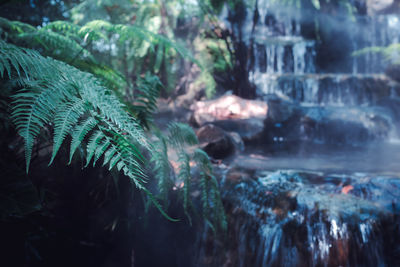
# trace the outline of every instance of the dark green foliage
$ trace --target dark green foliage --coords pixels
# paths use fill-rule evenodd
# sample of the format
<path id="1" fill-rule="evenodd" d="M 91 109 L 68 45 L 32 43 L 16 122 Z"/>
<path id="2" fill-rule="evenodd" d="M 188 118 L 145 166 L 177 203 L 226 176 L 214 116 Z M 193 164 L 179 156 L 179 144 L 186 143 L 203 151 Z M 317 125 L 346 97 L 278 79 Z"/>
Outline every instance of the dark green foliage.
<path id="1" fill-rule="evenodd" d="M 185 152 L 185 147 L 197 144 L 197 138 L 192 128 L 183 123 L 170 123 L 167 136 L 158 135 L 158 142 L 151 143 L 143 128 L 149 126 L 151 115 L 156 109 L 156 100 L 159 90 L 154 85 L 160 86 L 158 79 L 148 75 L 138 86 L 143 85 L 137 96 L 139 105 L 132 105 L 133 112 L 137 117 L 130 115 L 127 108 L 118 99 L 113 92 L 104 87 L 101 81 L 91 74 L 83 72 L 69 65 L 51 58 L 45 58 L 35 51 L 18 47 L 0 40 L 0 74 L 2 79 L 9 78 L 18 89 L 12 96 L 12 119 L 19 134 L 24 140 L 26 164 L 26 171 L 28 172 L 33 148 L 37 138 L 45 127 L 53 126 L 53 150 L 49 165 L 51 164 L 65 140 L 70 138 L 71 142 L 69 146 L 70 152 L 69 163 L 78 147 L 85 149 L 86 166 L 94 164 L 103 157 L 103 166 L 108 165 L 110 170 L 115 168 L 130 178 L 137 188 L 142 190 L 163 215 L 171 220 L 157 200 L 162 199 L 167 207 L 168 191 L 173 184 L 167 149 L 169 144 L 179 152 L 180 171 L 177 177 L 183 181 L 183 204 L 185 212 L 190 219 L 189 209 L 192 205 L 189 198 L 191 181 L 189 153 Z M 220 228 L 225 229 L 225 217 L 220 201 L 216 182 L 212 175 L 212 167 L 205 152 L 201 161 L 197 160 L 203 179 L 211 180 L 202 189 L 207 198 L 202 198 L 206 202 L 203 212 L 205 220 Z M 155 197 L 145 186 L 148 178 L 147 160 L 145 154 L 151 154 L 151 160 L 155 165 L 154 171 L 158 180 L 159 195 Z M 192 159 L 198 159 L 199 150 L 197 150 Z M 216 213 L 212 214 L 217 209 Z"/>
<path id="2" fill-rule="evenodd" d="M 352 56 L 359 56 L 370 53 L 376 53 L 382 55 L 385 60 L 392 64 L 400 65 L 400 43 L 395 43 L 385 47 L 367 47 L 357 51 L 353 52 Z"/>
<path id="3" fill-rule="evenodd" d="M 6 74 L 10 77 L 15 77 L 24 88 L 20 90 L 14 95 L 12 118 L 17 128 L 18 133 L 25 139 L 26 169 L 28 171 L 35 139 L 40 133 L 41 129 L 50 123 L 54 124 L 54 145 L 51 163 L 67 135 L 72 135 L 71 156 L 76 147 L 88 140 L 86 157 L 88 165 L 94 156 L 94 162 L 104 155 L 104 164 L 109 164 L 110 169 L 115 167 L 131 178 L 137 187 L 148 193 L 150 198 L 154 200 L 154 204 L 161 209 L 150 193 L 144 186 L 147 177 L 145 173 L 144 158 L 140 151 L 144 149 L 151 151 L 151 147 L 144 132 L 134 118 L 127 113 L 124 107 L 110 91 L 100 85 L 99 81 L 91 75 L 80 71 L 61 62 L 43 57 L 33 51 L 20 48 L 0 41 L 0 72 L 2 76 Z M 83 123 L 79 123 L 81 119 L 86 121 Z M 36 70 L 32 65 L 36 64 Z"/>
<path id="4" fill-rule="evenodd" d="M 212 166 L 208 156 L 204 151 L 200 149 L 196 149 L 194 152 L 193 157 L 196 162 L 200 168 L 201 182 L 202 190 L 203 212 L 203 216 L 206 221 L 214 232 L 216 230 L 214 226 L 217 225 L 222 229 L 226 231 L 227 225 L 224 209 L 222 204 L 218 187 L 218 183 L 214 175 L 212 170 Z"/>
<path id="5" fill-rule="evenodd" d="M 182 191 L 183 199 L 183 203 L 184 211 L 191 225 L 192 221 L 189 211 L 189 208 L 192 208 L 193 206 L 190 200 L 190 199 L 191 177 L 190 158 L 188 154 L 182 152 L 179 154 L 179 158 L 178 160 L 180 164 L 179 167 L 178 179 L 182 180 L 183 186 L 183 193 Z"/>
<path id="6" fill-rule="evenodd" d="M 198 62 L 193 57 L 190 52 L 180 45 L 159 34 L 154 33 L 143 28 L 132 25 L 114 24 L 101 20 L 97 20 L 91 21 L 82 26 L 75 25 L 69 22 L 59 21 L 52 22 L 39 30 L 29 25 L 16 21 L 10 21 L 0 17 L 0 34 L 7 40 L 19 46 L 36 49 L 43 54 L 68 63 L 81 70 L 89 72 L 102 80 L 105 86 L 123 92 L 123 89 L 129 86 L 128 79 L 132 74 L 126 73 L 124 78 L 123 72 L 130 71 L 124 70 L 116 71 L 109 66 L 113 63 L 108 61 L 102 56 L 100 61 L 94 58 L 94 54 L 98 52 L 96 47 L 103 47 L 100 49 L 107 49 L 109 53 L 114 53 L 110 50 L 112 45 L 116 45 L 118 51 L 125 51 L 123 56 L 127 62 L 137 60 L 150 52 L 156 56 L 155 72 L 158 72 L 164 52 L 172 50 L 184 57 L 194 62 Z M 124 48 L 128 43 L 138 50 L 127 53 Z"/>
<path id="7" fill-rule="evenodd" d="M 170 123 L 168 127 L 168 142 L 172 145 L 178 147 L 182 145 L 194 145 L 198 143 L 197 137 L 192 128 L 186 124 L 182 123 Z"/>
<path id="8" fill-rule="evenodd" d="M 154 144 L 155 148 L 150 161 L 154 165 L 153 169 L 156 175 L 157 183 L 160 199 L 166 204 L 168 200 L 168 193 L 173 184 L 172 175 L 172 169 L 170 163 L 168 159 L 168 152 L 167 141 L 163 135 L 159 132 L 157 135 L 157 140 Z"/>
<path id="9" fill-rule="evenodd" d="M 198 143 L 197 137 L 192 128 L 185 124 L 175 122 L 168 125 L 167 137 L 161 134 L 157 134 L 158 139 L 155 143 L 155 151 L 152 160 L 158 181 L 158 189 L 164 201 L 168 198 L 167 193 L 164 189 L 165 185 L 169 185 L 173 183 L 171 166 L 167 157 L 169 147 L 177 153 L 177 162 L 178 166 L 176 186 L 181 188 L 181 195 L 184 211 L 190 224 L 192 220 L 190 213 L 196 213 L 190 195 L 194 183 L 192 175 L 191 163 L 195 163 L 199 173 L 199 178 L 198 182 L 201 190 L 203 207 L 202 214 L 204 219 L 211 227 L 215 231 L 220 230 L 225 231 L 227 226 L 224 209 L 221 200 L 219 192 L 218 185 L 213 173 L 212 165 L 207 154 L 202 150 L 197 148 L 192 152 L 190 148 Z"/>
<path id="10" fill-rule="evenodd" d="M 133 107 L 132 105 L 132 110 L 135 114 L 141 125 L 147 129 L 149 129 L 152 122 L 153 115 L 157 110 L 157 100 L 161 91 L 162 85 L 158 77 L 149 73 L 146 73 L 145 77 L 138 79 L 136 84 L 137 89 L 135 93 Z"/>

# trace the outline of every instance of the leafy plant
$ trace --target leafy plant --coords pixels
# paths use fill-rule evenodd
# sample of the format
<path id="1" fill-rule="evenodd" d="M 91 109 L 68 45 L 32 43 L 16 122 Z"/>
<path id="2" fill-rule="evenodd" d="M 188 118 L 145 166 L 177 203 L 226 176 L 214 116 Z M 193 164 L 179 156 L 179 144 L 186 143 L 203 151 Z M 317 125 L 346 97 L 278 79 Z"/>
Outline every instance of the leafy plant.
<path id="1" fill-rule="evenodd" d="M 168 160 L 168 148 L 174 148 L 177 154 L 178 172 L 177 171 L 178 184 L 181 188 L 181 195 L 184 211 L 190 224 L 192 220 L 190 214 L 196 211 L 190 197 L 192 186 L 194 182 L 192 178 L 192 167 L 195 162 L 199 172 L 200 179 L 199 184 L 201 189 L 202 203 L 202 215 L 207 224 L 208 224 L 214 232 L 218 229 L 225 231 L 227 226 L 225 214 L 219 193 L 218 184 L 213 172 L 211 163 L 207 154 L 202 150 L 197 148 L 190 151 L 191 146 L 198 144 L 197 137 L 192 128 L 185 124 L 181 123 L 170 123 L 168 127 L 168 132 L 166 136 L 159 133 L 157 136 L 159 140 L 155 143 L 156 151 L 153 155 L 152 161 L 158 178 L 158 186 L 162 200 L 167 201 L 169 192 L 165 190 L 166 185 L 171 185 L 173 180 L 171 176 L 171 165 Z"/>
<path id="2" fill-rule="evenodd" d="M 143 156 L 140 149 L 152 150 L 142 129 L 133 117 L 128 114 L 119 100 L 94 77 L 87 73 L 82 72 L 62 62 L 43 57 L 34 51 L 20 48 L 0 40 L 0 73 L 2 78 L 6 74 L 10 79 L 15 76 L 22 89 L 12 96 L 14 100 L 12 118 L 19 134 L 23 137 L 25 142 L 26 170 L 28 172 L 34 141 L 40 133 L 41 128 L 50 123 L 54 123 L 54 143 L 51 163 L 68 134 L 72 136 L 70 155 L 71 159 L 76 149 L 84 140 L 88 140 L 87 151 L 87 166 L 93 158 L 93 165 L 104 154 L 104 165 L 109 164 L 109 170 L 115 166 L 132 179 L 138 188 L 146 191 L 144 184 L 146 177 L 143 165 Z"/>
<path id="3" fill-rule="evenodd" d="M 377 47 L 379 46 L 371 47 L 367 47 L 356 51 L 351 54 L 356 57 L 371 53 L 381 54 L 386 61 L 391 63 L 392 64 L 399 65 L 400 63 L 400 43 L 395 43 L 385 47 Z"/>
<path id="4" fill-rule="evenodd" d="M 53 150 L 50 162 L 51 164 L 65 140 L 70 136 L 70 163 L 78 147 L 83 147 L 86 152 L 86 167 L 90 164 L 94 165 L 103 157 L 102 167 L 108 165 L 109 170 L 116 168 L 130 178 L 137 188 L 144 192 L 161 213 L 170 220 L 174 220 L 167 215 L 155 196 L 145 186 L 148 179 L 148 172 L 146 154 L 153 155 L 153 162 L 164 165 L 167 158 L 166 148 L 160 155 L 144 131 L 141 122 L 135 117 L 129 114 L 128 110 L 111 91 L 104 87 L 100 81 L 91 74 L 83 72 L 69 65 L 51 58 L 45 58 L 35 51 L 18 47 L 0 40 L 0 77 L 15 81 L 19 88 L 13 96 L 11 117 L 19 134 L 23 137 L 25 145 L 26 171 L 28 172 L 35 140 L 40 134 L 42 129 L 47 126 L 52 125 L 54 130 L 53 139 Z M 184 144 L 192 145 L 198 142 L 190 126 L 182 124 L 171 124 L 169 129 L 168 143 L 178 147 L 182 154 Z M 150 96 L 142 96 L 142 104 L 141 109 L 136 108 L 137 114 L 151 114 L 155 108 L 154 100 L 157 93 L 149 92 Z M 159 183 L 161 195 L 165 193 L 169 185 L 164 178 L 167 169 L 166 165 L 155 168 Z M 186 195 L 184 202 L 185 213 L 188 206 L 188 188 L 183 188 Z M 216 187 L 203 187 L 203 189 L 212 192 Z M 191 178 L 179 175 L 187 181 Z M 152 89 L 143 87 L 142 92 Z M 215 205 L 217 209 L 223 206 Z"/>
<path id="5" fill-rule="evenodd" d="M 142 58 L 151 52 L 149 56 L 154 62 L 154 73 L 158 72 L 165 53 L 173 52 L 183 57 L 198 63 L 188 50 L 177 43 L 170 40 L 164 36 L 135 25 L 113 24 L 103 20 L 90 21 L 81 26 L 69 22 L 61 21 L 51 22 L 42 28 L 38 29 L 18 21 L 10 21 L 0 17 L 0 35 L 3 35 L 5 40 L 20 46 L 37 50 L 44 55 L 63 61 L 81 70 L 89 72 L 101 79 L 106 87 L 116 90 L 123 94 L 130 89 L 131 83 L 130 78 L 134 76 L 140 77 L 146 69 L 142 69 L 143 62 Z M 112 59 L 110 55 L 120 53 L 122 59 L 117 61 Z M 122 66 L 120 62 L 125 62 Z"/>

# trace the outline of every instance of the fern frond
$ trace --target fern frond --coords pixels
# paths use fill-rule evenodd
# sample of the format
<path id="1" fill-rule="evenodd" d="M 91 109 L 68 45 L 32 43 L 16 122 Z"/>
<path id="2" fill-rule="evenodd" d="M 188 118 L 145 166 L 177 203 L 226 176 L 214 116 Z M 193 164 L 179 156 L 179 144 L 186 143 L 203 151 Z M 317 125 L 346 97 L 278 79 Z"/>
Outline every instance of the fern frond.
<path id="1" fill-rule="evenodd" d="M 213 226 L 218 226 L 221 230 L 225 231 L 227 227 L 226 217 L 220 194 L 219 192 L 218 183 L 212 171 L 212 166 L 208 156 L 204 151 L 200 149 L 196 149 L 194 152 L 193 157 L 197 164 L 200 169 L 200 182 L 202 190 L 203 216 L 214 232 L 216 232 L 216 228 Z"/>
<path id="2" fill-rule="evenodd" d="M 54 138 L 53 151 L 51 159 L 49 165 L 52 163 L 58 151 L 67 135 L 70 133 L 73 126 L 76 125 L 79 119 L 86 111 L 85 106 L 86 104 L 84 100 L 76 98 L 71 100 L 71 103 L 68 102 L 64 104 L 60 105 L 56 112 L 56 115 L 54 121 Z"/>
<path id="3" fill-rule="evenodd" d="M 136 187 L 144 192 L 164 216 L 172 220 L 164 211 L 156 198 L 145 186 L 147 180 L 146 165 L 147 161 L 143 155 L 143 151 L 149 152 L 154 163 L 159 165 L 155 167 L 155 172 L 159 174 L 159 190 L 162 196 L 167 191 L 163 191 L 172 183 L 170 174 L 171 170 L 168 159 L 167 150 L 167 144 L 175 146 L 182 154 L 184 145 L 192 145 L 198 143 L 197 138 L 192 128 L 185 124 L 179 123 L 171 123 L 168 128 L 168 139 L 162 140 L 158 147 L 150 142 L 143 129 L 144 124 L 131 115 L 114 93 L 103 86 L 103 82 L 92 75 L 57 60 L 43 57 L 37 52 L 12 45 L 0 40 L 0 74 L 2 78 L 6 76 L 21 89 L 13 97 L 11 117 L 19 134 L 23 137 L 25 145 L 26 169 L 28 173 L 34 143 L 43 128 L 47 126 L 54 126 L 53 151 L 50 161 L 51 165 L 67 136 L 71 135 L 69 163 L 77 148 L 82 147 L 85 152 L 86 166 L 92 162 L 94 164 L 103 157 L 103 165 L 108 165 L 109 169 L 115 168 L 129 177 Z M 159 80 L 154 76 L 147 76 L 143 81 L 141 90 L 137 99 L 137 113 L 141 112 L 150 117 L 156 108 L 156 101 L 159 91 Z M 195 152 L 194 157 L 199 159 L 203 164 L 201 168 L 203 175 L 209 180 L 204 188 L 208 200 L 205 207 L 213 208 L 221 206 L 216 201 L 219 196 L 214 192 L 217 188 L 217 183 L 211 180 L 212 165 L 202 157 L 201 152 Z M 180 156 L 181 169 L 178 175 L 184 180 L 184 209 L 188 216 L 190 185 L 190 168 L 188 156 Z M 98 22 L 87 25 L 86 30 L 108 31 L 119 27 L 130 34 L 136 32 L 130 26 L 124 28 L 120 25 L 113 25 Z M 50 36 L 57 37 L 64 29 L 57 29 L 58 25 L 54 24 L 41 32 Z M 56 41 L 42 39 L 42 47 L 56 46 Z M 21 38 L 33 37 L 34 33 L 22 33 Z M 145 35 L 152 40 L 158 36 L 141 31 Z M 168 42 L 164 39 L 163 48 L 168 49 Z M 65 28 L 65 30 L 73 32 L 77 29 Z M 208 215 L 204 215 L 205 220 L 209 220 Z M 83 31 L 77 34 L 89 33 Z"/>
<path id="4" fill-rule="evenodd" d="M 17 34 L 27 32 L 35 31 L 37 29 L 36 28 L 28 24 L 20 22 L 21 21 L 11 21 L 4 18 L 0 17 L 0 29 L 2 29 L 9 33 L 13 34 Z"/>
<path id="5" fill-rule="evenodd" d="M 121 130 L 116 132 L 127 134 L 147 149 L 151 151 L 151 147 L 143 131 L 140 126 L 133 117 L 128 114 L 125 110 L 125 106 L 121 103 L 117 97 L 108 90 L 103 87 L 93 77 L 85 75 L 85 83 L 78 83 L 81 90 L 80 92 L 83 98 L 88 100 L 92 104 L 94 108 L 101 111 L 100 115 L 104 117 L 106 123 L 111 127 L 116 127 Z"/>
<path id="6" fill-rule="evenodd" d="M 118 147 L 118 162 L 113 157 L 113 164 L 117 164 L 121 170 L 132 178 L 139 177 L 142 181 L 145 176 L 142 166 L 143 157 L 136 144 L 140 144 L 144 147 L 152 148 L 139 124 L 125 111 L 123 106 L 113 94 L 102 86 L 99 81 L 89 74 L 81 72 L 67 65 L 48 58 L 44 58 L 39 55 L 0 41 L 0 47 L 4 48 L 0 54 L 1 69 L 6 69 L 10 77 L 15 73 L 19 77 L 23 74 L 19 71 L 22 66 L 31 67 L 29 62 L 43 62 L 37 68 L 37 73 L 34 71 L 29 73 L 29 80 L 23 81 L 31 86 L 24 89 L 14 95 L 12 118 L 20 135 L 24 138 L 25 142 L 27 166 L 28 171 L 33 146 L 35 138 L 39 135 L 40 129 L 50 122 L 54 122 L 54 145 L 52 162 L 67 134 L 72 134 L 72 139 L 70 157 L 70 161 L 76 149 L 90 132 L 97 127 L 96 133 L 90 135 L 86 159 L 87 165 L 94 156 L 97 161 L 109 148 L 104 141 L 111 139 L 110 143 Z M 79 117 L 90 116 L 83 122 L 78 125 Z M 51 76 L 44 70 L 50 66 L 53 67 Z M 134 181 L 138 187 L 143 187 L 141 183 Z M 10 67 L 5 66 L 4 62 L 10 62 Z M 31 55 L 35 56 L 35 60 L 30 59 Z M 98 124 L 104 124 L 100 129 Z M 70 132 L 71 127 L 76 129 Z M 38 80 L 39 76 L 44 81 Z M 99 144 L 103 145 L 99 150 Z"/>
<path id="7" fill-rule="evenodd" d="M 107 138 L 106 139 L 102 141 L 96 149 L 94 154 L 93 167 L 94 167 L 98 159 L 105 154 L 105 152 L 109 149 L 112 144 L 112 143 L 111 139 Z"/>
<path id="8" fill-rule="evenodd" d="M 36 47 L 44 49 L 44 53 L 54 58 L 59 59 L 66 61 L 70 61 L 78 56 L 86 60 L 91 62 L 96 63 L 96 61 L 91 53 L 76 41 L 62 34 L 46 29 L 42 28 L 34 32 L 24 33 L 18 35 L 18 42 L 28 43 L 30 47 Z"/>
<path id="9" fill-rule="evenodd" d="M 152 122 L 154 113 L 157 111 L 157 101 L 162 85 L 158 77 L 154 75 L 147 73 L 145 77 L 138 79 L 137 83 L 137 87 L 138 93 L 135 101 L 132 106 L 133 111 L 135 112 L 138 119 L 141 125 L 146 128 L 149 129 Z"/>
<path id="10" fill-rule="evenodd" d="M 105 137 L 104 133 L 100 130 L 96 130 L 98 131 L 95 131 L 89 140 L 87 147 L 86 165 L 84 166 L 86 167 L 88 166 L 100 142 Z"/>
<path id="11" fill-rule="evenodd" d="M 198 144 L 198 140 L 196 134 L 195 134 L 193 129 L 188 125 L 184 123 L 173 122 L 168 125 L 168 142 L 173 145 L 179 147 L 183 145 L 183 144 L 192 145 Z"/>
<path id="12" fill-rule="evenodd" d="M 58 104 L 60 103 L 63 95 L 59 92 L 57 87 L 53 87 L 47 90 L 43 90 L 33 91 L 25 89 L 22 90 L 12 97 L 14 99 L 11 118 L 14 120 L 14 123 L 18 132 L 25 140 L 25 153 L 27 165 L 25 170 L 28 172 L 34 140 L 39 134 L 41 128 L 45 125 L 50 122 Z"/>
<path id="13" fill-rule="evenodd" d="M 203 172 L 208 173 L 206 174 L 211 174 L 212 170 L 212 166 L 208 156 L 206 152 L 203 150 L 198 148 L 194 150 L 193 157 L 193 158 L 199 166 Z"/>
<path id="14" fill-rule="evenodd" d="M 211 218 L 213 219 L 214 223 L 214 225 L 218 225 L 223 232 L 225 232 L 227 228 L 227 223 L 225 211 L 221 198 L 220 193 L 218 186 L 218 183 L 214 175 L 211 176 L 211 182 L 210 180 L 211 186 L 210 191 L 212 204 L 213 206 L 213 214 Z"/>
<path id="15" fill-rule="evenodd" d="M 356 57 L 364 55 L 371 53 L 375 54 L 379 54 L 383 55 L 384 60 L 393 64 L 400 64 L 400 43 L 394 43 L 384 47 L 378 46 L 368 47 L 352 52 L 352 56 Z"/>
<path id="16" fill-rule="evenodd" d="M 157 50 L 155 62 L 154 67 L 155 73 L 158 73 L 160 70 L 161 65 L 164 57 L 164 53 L 165 51 L 163 43 L 160 43 L 157 48 Z"/>
<path id="17" fill-rule="evenodd" d="M 202 198 L 202 206 L 203 218 L 206 218 L 208 221 L 208 218 L 210 214 L 210 199 L 209 195 L 210 187 L 209 183 L 210 177 L 206 173 L 202 172 L 200 174 L 200 184 L 202 192 L 201 194 Z M 214 230 L 214 227 L 211 228 Z"/>
<path id="18" fill-rule="evenodd" d="M 77 25 L 67 21 L 53 21 L 44 26 L 42 29 L 46 30 L 50 30 L 54 32 L 60 33 L 70 38 L 74 38 L 76 41 L 78 36 L 79 37 L 80 37 L 79 33 L 80 29 L 81 28 Z"/>
<path id="19" fill-rule="evenodd" d="M 186 215 L 188 219 L 190 224 L 191 224 L 191 217 L 189 211 L 189 207 L 193 206 L 192 205 L 190 197 L 191 179 L 190 159 L 188 155 L 186 153 L 182 152 L 179 155 L 179 164 L 180 162 L 179 169 L 178 178 L 183 181 L 183 204 L 185 215 Z"/>
<path id="20" fill-rule="evenodd" d="M 81 123 L 77 125 L 76 126 L 73 132 L 71 133 L 72 139 L 70 147 L 70 153 L 69 164 L 71 163 L 72 159 L 73 156 L 76 150 L 83 141 L 87 134 L 97 125 L 98 121 L 92 117 L 89 117 Z"/>
<path id="21" fill-rule="evenodd" d="M 131 31 L 133 31 L 137 33 L 141 33 L 140 37 L 147 36 L 151 38 L 154 42 L 151 42 L 157 44 L 162 44 L 165 48 L 167 50 L 171 48 L 173 49 L 184 58 L 185 58 L 193 62 L 202 68 L 202 66 L 199 61 L 195 58 L 194 57 L 190 51 L 180 44 L 176 42 L 172 41 L 168 38 L 160 34 L 154 33 L 145 29 L 141 27 L 131 26 L 129 26 Z"/>
<path id="22" fill-rule="evenodd" d="M 157 185 L 160 197 L 167 204 L 168 192 L 170 189 L 172 184 L 171 175 L 171 167 L 168 158 L 168 150 L 166 140 L 161 134 L 157 136 L 159 140 L 155 143 L 154 147 L 155 147 L 150 160 L 154 167 L 153 168 L 154 173 L 157 180 Z"/>
<path id="23" fill-rule="evenodd" d="M 117 152 L 117 149 L 113 146 L 108 149 L 107 150 L 104 154 L 103 166 L 108 165 L 106 164 L 110 163 L 110 169 L 112 169 L 111 160 L 114 159 L 115 161 L 118 161 L 118 158 L 115 159 L 114 158 Z"/>
<path id="24" fill-rule="evenodd" d="M 86 63 L 87 62 L 76 62 L 74 65 L 78 68 L 84 71 L 86 71 L 92 73 L 97 77 L 104 81 L 104 85 L 108 88 L 114 89 L 116 91 L 126 88 L 128 85 L 127 81 L 125 79 L 122 74 L 106 66 Z"/>
<path id="25" fill-rule="evenodd" d="M 86 39 L 97 41 L 98 40 L 107 40 L 109 39 L 107 35 L 104 33 L 114 33 L 116 32 L 114 26 L 114 25 L 109 22 L 102 20 L 94 20 L 87 23 L 79 30 L 79 34 L 85 38 Z"/>
<path id="26" fill-rule="evenodd" d="M 12 70 L 17 72 L 18 77 L 20 77 L 20 70 L 24 70 L 25 74 L 28 78 L 45 80 L 47 76 L 48 77 L 59 74 L 58 69 L 55 65 L 53 61 L 48 59 L 43 58 L 39 53 L 33 50 L 25 49 L 12 45 L 0 40 L 0 69 L 5 70 L 11 80 Z"/>
<path id="27" fill-rule="evenodd" d="M 179 221 L 179 220 L 171 218 L 164 210 L 161 206 L 157 200 L 149 190 L 145 188 L 141 189 L 144 191 L 151 201 L 156 207 L 164 217 L 165 217 L 171 221 L 175 222 Z"/>
<path id="28" fill-rule="evenodd" d="M 11 78 L 11 67 L 10 63 L 8 59 L 2 56 L 1 58 L 0 56 L 0 77 L 3 78 L 4 76 L 4 72 L 6 72 L 10 80 Z M 1 49 L 0 52 L 1 54 Z"/>

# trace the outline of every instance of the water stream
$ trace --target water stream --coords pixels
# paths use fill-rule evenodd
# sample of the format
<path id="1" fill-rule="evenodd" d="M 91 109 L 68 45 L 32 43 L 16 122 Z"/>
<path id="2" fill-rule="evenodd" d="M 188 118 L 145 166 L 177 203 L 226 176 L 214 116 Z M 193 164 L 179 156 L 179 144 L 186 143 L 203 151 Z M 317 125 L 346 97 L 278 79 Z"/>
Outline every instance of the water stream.
<path id="1" fill-rule="evenodd" d="M 222 168 L 221 188 L 228 215 L 229 231 L 225 241 L 216 238 L 206 229 L 199 238 L 198 266 L 249 266 L 400 266 L 400 167 L 400 146 L 394 141 L 399 139 L 399 85 L 383 74 L 386 63 L 378 54 L 367 53 L 359 57 L 350 57 L 351 51 L 371 46 L 386 46 L 398 42 L 400 37 L 400 18 L 394 15 L 357 16 L 353 19 L 331 16 L 327 17 L 326 22 L 341 30 L 342 36 L 351 35 L 349 39 L 341 41 L 344 47 L 350 47 L 347 58 L 326 68 L 327 62 L 321 63 L 321 54 L 325 51 L 320 46 L 320 40 L 304 38 L 309 14 L 277 5 L 278 1 L 260 0 L 255 2 L 255 6 L 249 6 L 241 19 L 233 20 L 234 12 L 225 8 L 222 18 L 248 49 L 247 66 L 250 82 L 255 85 L 257 98 L 268 101 L 270 110 L 279 114 L 267 120 L 265 138 L 269 140 L 269 146 L 250 151 L 236 158 L 227 169 Z"/>

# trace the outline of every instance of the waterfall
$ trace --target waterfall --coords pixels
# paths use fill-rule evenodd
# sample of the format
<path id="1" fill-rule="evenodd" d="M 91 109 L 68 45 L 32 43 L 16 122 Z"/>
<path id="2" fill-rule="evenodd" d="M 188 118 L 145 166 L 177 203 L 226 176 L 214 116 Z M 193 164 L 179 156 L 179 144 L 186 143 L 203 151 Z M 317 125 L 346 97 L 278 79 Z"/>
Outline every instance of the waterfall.
<path id="1" fill-rule="evenodd" d="M 225 171 L 221 184 L 224 202 L 227 209 L 229 229 L 227 244 L 212 235 L 208 227 L 199 238 L 200 250 L 199 266 L 207 260 L 206 266 L 400 266 L 400 251 L 397 244 L 400 239 L 400 209 L 397 202 L 400 196 L 399 170 L 394 167 L 398 161 L 398 147 L 383 146 L 390 138 L 399 139 L 400 125 L 400 85 L 383 74 L 387 62 L 378 54 L 366 53 L 358 57 L 350 57 L 351 52 L 373 46 L 387 46 L 400 41 L 400 20 L 397 15 L 355 16 L 353 21 L 347 18 L 331 16 L 328 21 L 342 30 L 329 37 L 340 44 L 329 48 L 330 55 L 324 57 L 319 54 L 326 52 L 318 36 L 307 40 L 307 14 L 298 9 L 283 8 L 276 0 L 257 0 L 255 6 L 248 7 L 245 18 L 240 22 L 244 44 L 248 47 L 248 80 L 255 85 L 257 98 L 268 102 L 268 114 L 265 123 L 266 148 L 256 148 L 269 150 L 263 160 L 239 158 L 231 169 Z M 338 157 L 345 168 L 337 170 L 338 163 L 333 154 L 323 154 L 319 149 L 325 146 L 332 148 L 364 149 L 353 160 L 347 152 Z M 300 156 L 287 155 L 288 149 L 281 153 L 282 159 L 274 159 L 275 145 L 279 151 L 296 145 L 300 147 Z M 317 146 L 318 154 L 305 165 L 305 160 L 312 156 L 306 152 L 310 144 Z M 341 59 L 327 68 L 320 59 L 336 59 Z M 379 141 L 378 145 L 380 153 L 366 149 L 373 145 L 375 141 Z M 392 169 L 397 169 L 393 175 L 385 174 Z M 348 37 L 345 41 L 339 40 L 341 34 Z M 324 155 L 329 159 L 322 160 Z"/>
<path id="2" fill-rule="evenodd" d="M 308 12 L 302 12 L 302 9 L 283 6 L 279 1 L 269 0 L 254 1 L 254 6 L 248 6 L 245 18 L 237 25 L 241 25 L 243 40 L 249 51 L 248 62 L 244 63 L 248 66 L 248 79 L 255 87 L 256 97 L 267 101 L 276 97 L 282 100 L 296 105 L 301 108 L 300 114 L 308 114 L 307 107 L 314 107 L 344 109 L 349 107 L 363 109 L 367 107 L 381 107 L 388 102 L 399 102 L 397 96 L 400 91 L 400 85 L 388 78 L 383 73 L 387 64 L 383 55 L 376 53 L 369 52 L 356 56 L 351 56 L 352 52 L 368 47 L 384 47 L 400 41 L 400 17 L 396 15 L 356 16 L 352 19 L 341 15 L 327 15 L 326 22 L 331 25 L 326 27 L 332 42 L 339 42 L 327 50 L 316 35 L 314 39 L 306 39 L 302 32 L 313 31 L 312 27 L 316 27 Z M 398 120 L 400 114 L 396 108 L 391 108 L 391 118 L 386 119 L 391 125 L 391 129 L 385 134 L 379 134 L 379 138 L 387 139 L 395 133 L 400 133 L 400 126 Z M 326 60 L 341 58 L 333 64 Z M 330 72 L 326 72 L 324 64 L 328 64 Z M 336 31 L 329 32 L 329 27 L 333 28 L 337 27 Z M 299 140 L 308 139 L 303 136 L 299 136 Z M 367 125 L 362 121 L 356 125 Z M 322 57 L 321 52 L 330 55 Z"/>
<path id="3" fill-rule="evenodd" d="M 400 42 L 399 41 L 400 35 L 400 21 L 398 16 L 394 15 L 378 15 L 380 16 L 368 17 L 358 17 L 359 24 L 355 24 L 355 33 L 353 37 L 353 47 L 354 51 L 369 47 L 383 47 Z M 382 56 L 376 53 L 369 53 L 353 58 L 353 73 L 371 73 L 382 72 L 385 67 L 385 62 Z"/>
<path id="4" fill-rule="evenodd" d="M 287 170 L 288 171 L 263 171 L 255 173 L 253 179 L 234 184 L 227 180 L 222 184 L 224 191 L 224 198 L 234 209 L 227 212 L 231 213 L 230 227 L 236 229 L 234 235 L 230 237 L 228 252 L 222 253 L 218 246 L 211 248 L 206 245 L 200 249 L 215 260 L 207 266 L 222 266 L 227 259 L 234 266 L 392 266 L 396 261 L 396 247 L 383 247 L 384 244 L 393 244 L 400 236 L 400 221 L 398 216 L 393 217 L 392 212 L 398 212 L 398 208 L 392 205 L 400 195 L 400 184 L 398 178 L 387 176 L 379 176 L 371 183 L 364 183 L 371 178 L 366 174 L 358 173 L 354 174 L 340 175 L 318 172 L 303 172 Z M 226 255 L 237 255 L 237 257 L 226 259 Z M 384 231 L 392 231 L 385 235 Z M 203 240 L 208 238 L 202 235 Z"/>

